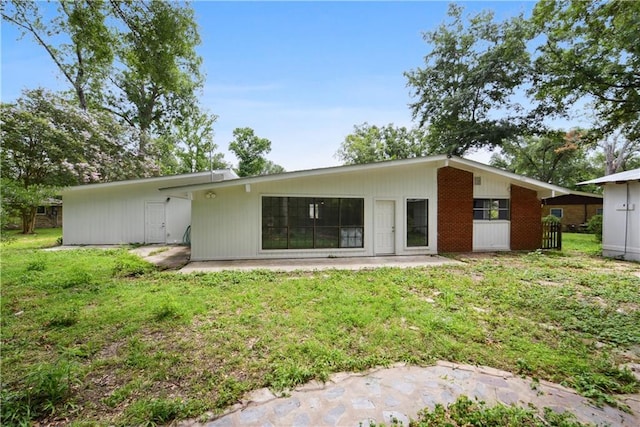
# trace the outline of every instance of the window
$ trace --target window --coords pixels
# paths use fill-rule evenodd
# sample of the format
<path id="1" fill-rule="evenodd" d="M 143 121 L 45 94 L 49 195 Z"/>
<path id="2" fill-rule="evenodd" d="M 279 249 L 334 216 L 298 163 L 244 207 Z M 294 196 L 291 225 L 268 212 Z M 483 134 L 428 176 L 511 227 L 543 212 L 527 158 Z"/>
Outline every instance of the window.
<path id="1" fill-rule="evenodd" d="M 358 198 L 286 197 L 262 197 L 262 249 L 306 249 L 329 248 L 363 248 L 364 212 L 364 199 Z"/>
<path id="2" fill-rule="evenodd" d="M 37 215 L 45 215 L 46 213 L 46 207 L 44 206 L 38 206 L 36 212 Z"/>
<path id="3" fill-rule="evenodd" d="M 406 206 L 406 241 L 407 247 L 411 247 L 428 246 L 428 200 L 424 199 L 407 199 Z"/>
<path id="4" fill-rule="evenodd" d="M 596 215 L 603 215 L 603 208 L 597 208 L 596 211 Z"/>
<path id="5" fill-rule="evenodd" d="M 473 204 L 473 218 L 476 220 L 510 220 L 509 207 L 509 199 L 474 199 Z"/>
<path id="6" fill-rule="evenodd" d="M 550 215 L 554 216 L 558 218 L 562 218 L 563 216 L 563 209 L 561 208 L 551 208 L 550 211 Z"/>

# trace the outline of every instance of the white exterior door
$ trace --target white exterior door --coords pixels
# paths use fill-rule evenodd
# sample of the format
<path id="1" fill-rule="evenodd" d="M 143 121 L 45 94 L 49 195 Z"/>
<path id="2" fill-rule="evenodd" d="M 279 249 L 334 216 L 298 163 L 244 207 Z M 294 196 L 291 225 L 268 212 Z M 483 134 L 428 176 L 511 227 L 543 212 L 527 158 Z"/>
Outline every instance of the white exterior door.
<path id="1" fill-rule="evenodd" d="M 165 203 L 161 202 L 146 202 L 145 209 L 145 243 L 166 243 L 165 211 Z"/>
<path id="2" fill-rule="evenodd" d="M 377 200 L 375 203 L 375 255 L 391 254 L 395 254 L 395 202 L 392 200 Z"/>

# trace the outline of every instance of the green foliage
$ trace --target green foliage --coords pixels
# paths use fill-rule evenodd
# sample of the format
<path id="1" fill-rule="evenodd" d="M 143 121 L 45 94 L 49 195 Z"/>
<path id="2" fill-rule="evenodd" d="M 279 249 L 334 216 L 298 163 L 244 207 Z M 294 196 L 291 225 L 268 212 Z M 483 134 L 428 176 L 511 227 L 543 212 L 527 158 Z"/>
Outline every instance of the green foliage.
<path id="1" fill-rule="evenodd" d="M 142 399 L 135 402 L 126 409 L 123 418 L 120 420 L 122 425 L 153 426 L 168 424 L 171 421 L 177 418 L 186 418 L 200 413 L 205 409 L 199 401 L 185 401 L 176 397 L 172 399 L 160 398 L 158 399 Z"/>
<path id="2" fill-rule="evenodd" d="M 546 38 L 538 50 L 539 54 L 535 61 L 536 71 L 536 82 L 530 91 L 537 99 L 545 101 L 547 110 L 561 114 L 566 112 L 568 108 L 581 101 L 591 102 L 595 114 L 600 124 L 599 129 L 604 136 L 621 128 L 630 140 L 637 140 L 640 135 L 640 81 L 637 77 L 637 71 L 640 65 L 640 53 L 635 29 L 640 21 L 640 3 L 633 1 L 616 0 L 605 2 L 591 2 L 576 0 L 546 0 L 536 3 L 531 21 L 536 25 L 536 32 Z"/>
<path id="3" fill-rule="evenodd" d="M 219 116 L 199 111 L 197 105 L 188 105 L 182 114 L 182 118 L 176 123 L 176 129 L 174 137 L 178 140 L 177 147 L 178 147 L 177 156 L 180 162 L 177 173 L 191 173 L 226 168 L 227 164 L 224 161 L 222 153 L 213 153 L 217 146 L 213 141 L 214 132 L 213 126 Z"/>
<path id="4" fill-rule="evenodd" d="M 358 371 L 402 361 L 423 366 L 441 360 L 490 366 L 577 388 L 596 402 L 613 405 L 616 393 L 636 393 L 640 385 L 627 371 L 618 367 L 622 358 L 635 362 L 640 356 L 633 352 L 640 343 L 640 296 L 636 265 L 592 256 L 598 246 L 589 235 L 565 233 L 563 251 L 462 258 L 463 264 L 430 268 L 278 273 L 267 271 L 204 273 L 187 275 L 149 270 L 137 276 L 139 258 L 123 250 L 39 251 L 40 247 L 53 245 L 61 230 L 37 230 L 42 235 L 20 236 L 11 244 L 2 244 L 0 297 L 2 347 L 3 375 L 2 421 L 10 418 L 43 423 L 50 413 L 26 404 L 26 379 L 41 366 L 60 359 L 72 365 L 70 393 L 55 405 L 55 416 L 72 422 L 117 425 L 161 424 L 224 409 L 241 399 L 245 392 L 263 387 L 285 390 L 313 379 L 326 380 L 334 372 Z M 82 378 L 82 388 L 75 391 L 77 378 Z"/>
<path id="5" fill-rule="evenodd" d="M 121 251 L 116 260 L 113 269 L 113 275 L 120 278 L 141 276 L 151 272 L 154 270 L 154 266 L 148 262 L 143 260 L 140 258 L 125 251 Z"/>
<path id="6" fill-rule="evenodd" d="M 250 128 L 236 128 L 233 132 L 234 139 L 229 146 L 229 150 L 233 152 L 239 161 L 237 172 L 240 177 L 249 176 L 262 175 L 271 172 L 281 172 L 285 170 L 281 167 L 270 162 L 263 156 L 271 151 L 271 141 L 265 138 L 261 138 L 255 135 L 254 130 Z"/>
<path id="7" fill-rule="evenodd" d="M 342 143 L 336 156 L 346 164 L 363 164 L 381 161 L 417 157 L 428 154 L 425 131 L 416 128 L 408 130 L 404 127 L 395 127 L 391 124 L 380 127 L 366 123 L 356 125 L 352 134 L 348 135 Z"/>
<path id="8" fill-rule="evenodd" d="M 449 427 L 464 426 L 473 427 L 490 426 L 519 427 L 523 426 L 530 427 L 580 427 L 585 425 L 577 421 L 574 415 L 570 413 L 558 414 L 545 407 L 543 416 L 538 415 L 536 410 L 498 404 L 489 408 L 484 401 L 473 401 L 465 396 L 461 396 L 446 408 L 441 404 L 437 404 L 432 412 L 426 408 L 419 412 L 418 419 L 410 422 L 410 427 Z"/>
<path id="9" fill-rule="evenodd" d="M 101 155 L 112 157 L 119 151 L 136 151 L 135 160 L 124 165 L 114 161 L 110 164 L 119 167 L 121 173 L 138 177 L 173 171 L 176 167 L 175 150 L 176 139 L 164 137 L 172 132 L 179 119 L 188 120 L 190 107 L 197 104 L 196 93 L 203 80 L 200 70 L 201 59 L 195 50 L 200 40 L 192 8 L 186 4 L 158 1 L 112 2 L 108 1 L 87 1 L 59 2 L 57 14 L 44 20 L 39 2 L 13 1 L 2 3 L 2 17 L 4 21 L 16 26 L 22 33 L 30 35 L 36 44 L 40 45 L 72 88 L 75 96 L 74 103 L 80 109 L 93 115 L 100 112 L 112 121 L 116 119 L 123 122 L 130 131 L 113 137 L 123 146 L 114 152 L 102 149 Z M 114 180 L 103 174 L 102 179 Z M 205 133 L 207 124 L 202 124 Z M 103 165 L 110 165 L 106 159 Z"/>
<path id="10" fill-rule="evenodd" d="M 1 420 L 3 425 L 22 424 L 26 425 L 29 421 L 45 415 L 50 415 L 74 407 L 71 401 L 72 393 L 72 386 L 78 382 L 77 369 L 73 364 L 64 360 L 60 360 L 55 363 L 44 363 L 35 365 L 25 377 L 22 387 L 18 388 L 7 389 L 3 384 L 1 395 Z"/>
<path id="11" fill-rule="evenodd" d="M 463 8 L 450 4 L 448 14 L 452 21 L 422 35 L 431 50 L 424 58 L 425 66 L 405 73 L 415 100 L 410 106 L 415 119 L 428 129 L 429 153 L 461 155 L 474 148 L 500 146 L 503 141 L 523 132 L 527 124 L 523 116 L 518 115 L 521 108 L 512 98 L 516 90 L 526 82 L 529 76 L 530 55 L 526 45 L 530 35 L 529 26 L 522 16 L 497 24 L 493 22 L 493 12 L 482 12 L 463 23 Z M 495 111 L 500 111 L 501 118 L 495 119 Z"/>
<path id="12" fill-rule="evenodd" d="M 490 165 L 522 175 L 557 185 L 577 189 L 576 184 L 601 174 L 589 161 L 583 148 L 571 139 L 578 131 L 569 132 L 558 131 L 535 137 L 527 136 L 506 140 L 502 143 L 500 154 L 494 154 L 491 159 Z"/>
<path id="13" fill-rule="evenodd" d="M 601 243 L 602 239 L 603 225 L 603 215 L 595 215 L 590 218 L 588 225 L 588 230 L 595 235 L 596 240 Z"/>
<path id="14" fill-rule="evenodd" d="M 543 223 L 550 223 L 557 224 L 561 223 L 561 219 L 557 217 L 554 215 L 548 215 L 542 218 L 542 220 Z"/>

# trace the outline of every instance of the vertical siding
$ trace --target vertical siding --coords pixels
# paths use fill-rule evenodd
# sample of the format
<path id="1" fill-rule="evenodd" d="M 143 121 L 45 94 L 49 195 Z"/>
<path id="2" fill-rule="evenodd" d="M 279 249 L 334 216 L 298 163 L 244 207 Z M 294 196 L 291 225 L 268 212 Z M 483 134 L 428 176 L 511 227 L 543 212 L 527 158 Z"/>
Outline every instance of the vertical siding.
<path id="1" fill-rule="evenodd" d="M 509 180 L 502 178 L 486 174 L 482 175 L 474 174 L 474 198 L 510 198 L 510 184 Z M 475 185 L 475 178 L 477 178 L 479 177 L 481 181 L 481 185 Z"/>
<path id="2" fill-rule="evenodd" d="M 604 190 L 603 235 L 603 255 L 610 257 L 624 256 L 625 259 L 640 261 L 640 183 L 633 182 L 629 184 L 629 204 L 633 205 L 633 210 L 627 211 L 621 209 L 621 204 L 627 203 L 627 184 L 606 184 Z M 626 256 L 625 253 L 625 232 L 626 234 Z"/>
<path id="3" fill-rule="evenodd" d="M 267 182 L 251 185 L 250 192 L 245 192 L 245 185 L 215 189 L 216 199 L 206 199 L 205 191 L 195 192 L 192 207 L 193 213 L 192 236 L 192 260 L 302 257 L 343 256 L 374 256 L 373 237 L 373 213 L 375 199 L 394 200 L 396 205 L 396 254 L 435 253 L 437 238 L 436 228 L 437 196 L 435 168 L 422 165 L 413 165 L 374 171 L 364 171 L 307 177 L 282 181 Z M 364 248 L 348 249 L 261 250 L 261 199 L 262 195 L 292 196 L 360 197 L 364 199 Z M 430 219 L 429 248 L 406 248 L 405 211 L 406 198 L 429 198 Z"/>
<path id="4" fill-rule="evenodd" d="M 476 251 L 503 250 L 510 250 L 510 221 L 483 221 L 475 220 L 473 226 L 473 250 Z"/>
<path id="5" fill-rule="evenodd" d="M 181 243 L 183 234 L 190 221 L 190 201 L 173 197 L 167 202 L 167 196 L 158 191 L 155 184 L 142 184 L 138 186 L 129 186 L 106 188 L 86 191 L 82 190 L 65 193 L 63 197 L 65 212 L 63 219 L 63 240 L 65 244 L 77 245 L 84 244 L 112 244 L 143 243 L 145 239 L 145 202 L 161 202 L 166 204 L 166 230 L 168 234 L 167 239 L 169 243 Z"/>

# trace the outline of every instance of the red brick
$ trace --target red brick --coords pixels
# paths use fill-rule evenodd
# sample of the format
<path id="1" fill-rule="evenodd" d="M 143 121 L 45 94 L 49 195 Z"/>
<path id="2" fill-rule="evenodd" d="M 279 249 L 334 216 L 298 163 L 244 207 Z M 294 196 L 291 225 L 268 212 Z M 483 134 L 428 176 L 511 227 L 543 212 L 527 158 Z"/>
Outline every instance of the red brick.
<path id="1" fill-rule="evenodd" d="M 450 167 L 438 168 L 438 252 L 472 252 L 473 238 L 473 174 L 469 172 Z"/>
<path id="2" fill-rule="evenodd" d="M 511 250 L 534 250 L 541 247 L 542 239 L 542 225 L 541 220 L 542 208 L 541 201 L 537 196 L 535 191 L 514 185 L 511 185 Z"/>

